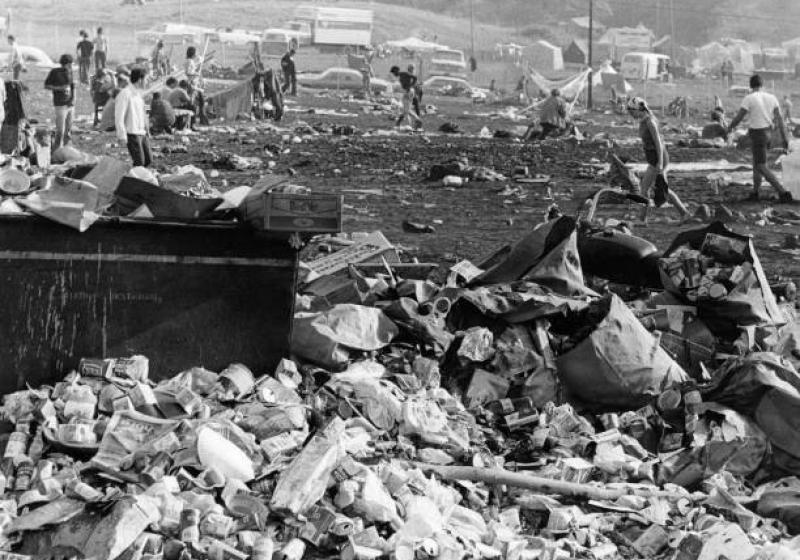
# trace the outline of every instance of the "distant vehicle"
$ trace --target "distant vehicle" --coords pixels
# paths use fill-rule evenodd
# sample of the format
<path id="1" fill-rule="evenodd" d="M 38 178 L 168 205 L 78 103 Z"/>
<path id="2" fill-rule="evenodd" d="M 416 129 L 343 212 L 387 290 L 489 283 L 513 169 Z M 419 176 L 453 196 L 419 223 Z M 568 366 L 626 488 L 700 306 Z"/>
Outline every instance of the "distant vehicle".
<path id="1" fill-rule="evenodd" d="M 348 68 L 340 67 L 332 67 L 319 74 L 300 74 L 297 78 L 299 84 L 305 87 L 319 89 L 335 89 L 357 91 L 363 89 L 363 79 L 362 75 L 359 71 Z M 370 79 L 370 88 L 373 93 L 392 93 L 394 86 L 390 81 L 377 78 Z"/>
<path id="2" fill-rule="evenodd" d="M 437 75 L 448 76 L 466 77 L 467 69 L 467 65 L 463 51 L 454 49 L 444 48 L 437 48 L 431 53 L 427 59 L 427 68 L 423 67 L 427 74 L 433 76 Z"/>
<path id="3" fill-rule="evenodd" d="M 460 97 L 468 97 L 472 99 L 476 102 L 484 102 L 488 97 L 488 90 L 472 86 L 466 79 L 450 76 L 433 76 L 422 82 L 422 87 L 426 93 Z"/>
<path id="4" fill-rule="evenodd" d="M 261 49 L 262 55 L 269 57 L 279 57 L 284 55 L 290 48 L 299 46 L 299 42 L 298 33 L 292 30 L 284 29 L 272 28 L 264 31 L 261 40 Z"/>
<path id="5" fill-rule="evenodd" d="M 643 52 L 629 52 L 622 57 L 621 68 L 621 73 L 626 80 L 657 80 L 662 78 L 668 71 L 670 60 L 670 56 L 655 53 Z"/>
<path id="6" fill-rule="evenodd" d="M 309 45 L 312 43 L 313 35 L 311 26 L 308 22 L 300 21 L 291 21 L 286 24 L 286 28 L 297 33 L 300 45 Z"/>
<path id="7" fill-rule="evenodd" d="M 373 19 L 373 10 L 339 8 L 323 6 L 301 5 L 295 9 L 293 23 L 306 23 L 310 27 L 312 36 L 310 41 L 315 45 L 323 45 L 343 47 L 365 47 L 372 44 Z"/>

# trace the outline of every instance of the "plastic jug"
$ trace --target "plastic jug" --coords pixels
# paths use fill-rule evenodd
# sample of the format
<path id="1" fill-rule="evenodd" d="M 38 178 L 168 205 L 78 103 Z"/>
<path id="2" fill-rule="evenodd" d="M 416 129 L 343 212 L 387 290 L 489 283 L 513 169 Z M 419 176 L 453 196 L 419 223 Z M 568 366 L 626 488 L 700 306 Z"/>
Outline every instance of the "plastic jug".
<path id="1" fill-rule="evenodd" d="M 800 199 L 800 142 L 795 141 L 790 144 L 790 151 L 782 160 L 782 182 L 784 186 L 792 195 L 796 199 Z"/>

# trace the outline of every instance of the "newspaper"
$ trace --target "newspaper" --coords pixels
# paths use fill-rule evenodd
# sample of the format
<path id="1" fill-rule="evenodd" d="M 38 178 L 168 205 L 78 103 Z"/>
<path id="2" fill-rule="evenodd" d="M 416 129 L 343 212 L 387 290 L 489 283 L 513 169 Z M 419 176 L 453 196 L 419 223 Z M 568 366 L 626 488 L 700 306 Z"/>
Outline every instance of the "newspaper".
<path id="1" fill-rule="evenodd" d="M 110 421 L 101 442 L 97 453 L 92 460 L 92 464 L 101 469 L 115 471 L 119 470 L 122 463 L 127 457 L 142 447 L 152 442 L 177 426 L 179 422 L 172 420 L 163 420 L 129 410 L 116 411 Z"/>

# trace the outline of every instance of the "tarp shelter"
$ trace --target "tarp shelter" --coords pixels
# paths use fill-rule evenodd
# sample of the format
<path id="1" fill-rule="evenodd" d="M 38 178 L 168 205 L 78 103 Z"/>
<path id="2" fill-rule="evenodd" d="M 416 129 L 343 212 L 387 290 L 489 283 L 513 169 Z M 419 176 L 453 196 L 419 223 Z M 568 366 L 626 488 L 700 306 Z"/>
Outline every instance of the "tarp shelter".
<path id="1" fill-rule="evenodd" d="M 655 36 L 651 30 L 640 24 L 640 25 L 634 28 L 629 27 L 611 28 L 602 36 L 598 43 L 609 47 L 612 60 L 619 61 L 627 52 L 647 52 L 651 51 Z"/>
<path id="2" fill-rule="evenodd" d="M 415 37 L 409 37 L 409 38 L 387 42 L 386 45 L 394 49 L 403 49 L 408 51 L 417 53 L 428 52 L 443 48 L 447 48 L 446 46 L 432 42 L 425 41 Z"/>
<path id="3" fill-rule="evenodd" d="M 615 70 L 609 61 L 607 61 L 594 72 L 592 78 L 592 87 L 598 89 L 609 90 L 614 87 L 618 94 L 627 94 L 633 91 L 633 87 Z"/>
<path id="4" fill-rule="evenodd" d="M 540 40 L 526 47 L 524 56 L 530 64 L 539 71 L 546 72 L 550 72 L 563 70 L 564 63 L 561 49 L 544 40 Z"/>
<path id="5" fill-rule="evenodd" d="M 559 89 L 563 97 L 567 100 L 574 103 L 586 87 L 589 73 L 588 69 L 582 71 L 577 74 L 562 80 L 549 80 L 532 68 L 529 68 L 530 88 L 528 93 L 532 96 L 548 96 L 553 89 Z"/>

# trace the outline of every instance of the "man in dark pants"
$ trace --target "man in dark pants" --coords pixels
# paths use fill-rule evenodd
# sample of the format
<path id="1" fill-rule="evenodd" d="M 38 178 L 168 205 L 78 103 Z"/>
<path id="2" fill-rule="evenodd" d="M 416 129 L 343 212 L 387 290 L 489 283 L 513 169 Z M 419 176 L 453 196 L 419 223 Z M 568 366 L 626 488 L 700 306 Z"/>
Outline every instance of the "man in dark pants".
<path id="1" fill-rule="evenodd" d="M 281 67 L 284 77 L 284 84 L 282 90 L 284 94 L 291 88 L 290 95 L 296 96 L 297 94 L 296 66 L 293 58 L 296 52 L 294 48 L 291 48 L 281 59 Z"/>
<path id="2" fill-rule="evenodd" d="M 759 191 L 763 177 L 779 193 L 779 202 L 791 202 L 793 198 L 791 193 L 786 190 L 777 178 L 767 166 L 767 156 L 773 125 L 777 124 L 782 136 L 784 150 L 788 150 L 788 136 L 778 100 L 773 94 L 762 91 L 763 83 L 762 78 L 757 74 L 750 77 L 750 87 L 752 92 L 743 99 L 739 112 L 728 127 L 729 135 L 746 116 L 749 122 L 748 131 L 752 146 L 753 166 L 753 191 L 747 199 L 755 201 L 759 200 Z"/>
<path id="3" fill-rule="evenodd" d="M 148 167 L 152 162 L 147 119 L 144 100 L 141 93 L 146 75 L 145 69 L 137 67 L 131 70 L 130 84 L 121 91 L 116 98 L 115 115 L 115 126 L 117 138 L 121 141 L 125 141 L 134 165 Z"/>
<path id="4" fill-rule="evenodd" d="M 92 62 L 92 56 L 94 49 L 94 43 L 90 40 L 86 31 L 82 30 L 80 32 L 81 39 L 77 44 L 76 50 L 78 58 L 79 68 L 79 76 L 81 84 L 89 84 L 90 69 Z"/>
<path id="5" fill-rule="evenodd" d="M 72 71 L 72 55 L 64 54 L 59 59 L 60 66 L 49 71 L 44 84 L 45 88 L 52 91 L 55 114 L 56 135 L 52 150 L 56 150 L 70 142 L 72 121 L 74 108 L 75 89 Z"/>

